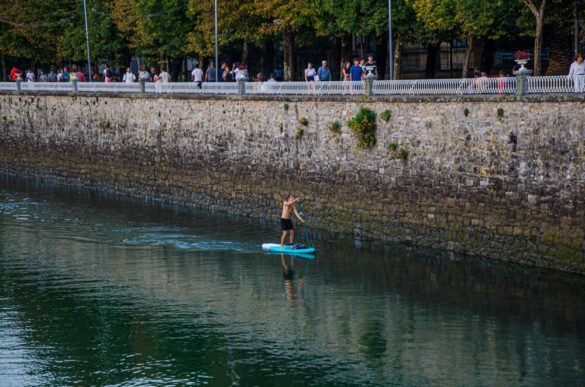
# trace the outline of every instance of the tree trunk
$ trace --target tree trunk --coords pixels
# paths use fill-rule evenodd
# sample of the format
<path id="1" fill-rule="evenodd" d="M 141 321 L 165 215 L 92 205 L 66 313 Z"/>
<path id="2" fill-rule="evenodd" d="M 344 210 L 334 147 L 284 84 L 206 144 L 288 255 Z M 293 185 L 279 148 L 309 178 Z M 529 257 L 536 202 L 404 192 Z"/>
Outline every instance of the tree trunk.
<path id="1" fill-rule="evenodd" d="M 435 75 L 435 71 L 436 65 L 437 54 L 439 50 L 439 44 L 428 44 L 427 55 L 426 67 L 425 72 L 425 79 L 433 79 Z"/>
<path id="2" fill-rule="evenodd" d="M 462 74 L 462 78 L 467 78 L 468 76 L 469 63 L 471 56 L 473 52 L 473 46 L 474 40 L 472 35 L 468 35 L 467 40 L 467 44 L 463 65 Z"/>
<path id="3" fill-rule="evenodd" d="M 265 74 L 269 74 L 273 72 L 276 68 L 276 63 L 274 62 L 275 58 L 274 47 L 274 42 L 270 41 L 266 41 L 264 49 L 263 61 L 262 72 Z"/>
<path id="4" fill-rule="evenodd" d="M 7 81 L 7 70 L 6 57 L 3 53 L 0 58 L 1 71 L 2 81 L 5 82 Z"/>
<path id="5" fill-rule="evenodd" d="M 242 64 L 245 66 L 247 66 L 248 62 L 249 48 L 248 38 L 244 38 L 242 52 Z"/>
<path id="6" fill-rule="evenodd" d="M 375 59 L 377 63 L 378 77 L 381 80 L 386 78 L 387 71 L 387 66 L 389 61 L 388 54 L 388 34 L 382 34 L 382 36 L 376 39 L 376 57 Z"/>
<path id="7" fill-rule="evenodd" d="M 402 72 L 402 58 L 401 60 L 402 49 L 403 43 L 401 37 L 397 36 L 394 43 L 394 56 L 393 60 L 394 64 L 394 70 L 393 79 L 395 80 L 399 80 Z"/>
<path id="8" fill-rule="evenodd" d="M 283 40 L 284 62 L 284 77 L 285 81 L 294 81 L 294 57 L 293 52 L 294 36 L 292 31 L 288 29 L 283 31 Z"/>
<path id="9" fill-rule="evenodd" d="M 341 59 L 340 73 L 342 74 L 341 70 L 347 61 L 348 62 L 352 63 L 352 35 L 348 33 L 344 34 L 341 38 L 341 51 L 340 49 L 341 54 L 340 61 Z M 341 75 L 340 75 L 339 79 L 341 79 Z"/>
<path id="10" fill-rule="evenodd" d="M 341 46 L 340 39 L 336 37 L 333 37 L 331 47 L 326 50 L 326 57 L 328 62 L 328 66 L 331 72 L 331 80 L 338 79 L 339 73 L 341 66 L 339 62 L 340 57 L 336 54 L 340 52 Z"/>
<path id="11" fill-rule="evenodd" d="M 541 61 L 543 42 L 543 36 L 544 14 L 544 10 L 542 9 L 537 19 L 536 28 L 535 40 L 534 59 L 534 75 L 539 76 L 542 74 Z"/>
<path id="12" fill-rule="evenodd" d="M 546 75 L 566 75 L 572 61 L 571 59 L 573 55 L 572 50 L 573 49 L 572 42 L 572 30 L 570 25 L 563 25 L 560 23 L 554 23 L 550 26 L 551 30 L 547 32 L 550 40 L 550 55 L 549 64 L 547 68 Z"/>
<path id="13" fill-rule="evenodd" d="M 483 42 L 483 46 L 481 58 L 480 63 L 480 67 L 481 71 L 485 72 L 488 74 L 490 74 L 494 62 L 495 56 L 495 41 L 490 39 L 485 38 Z"/>

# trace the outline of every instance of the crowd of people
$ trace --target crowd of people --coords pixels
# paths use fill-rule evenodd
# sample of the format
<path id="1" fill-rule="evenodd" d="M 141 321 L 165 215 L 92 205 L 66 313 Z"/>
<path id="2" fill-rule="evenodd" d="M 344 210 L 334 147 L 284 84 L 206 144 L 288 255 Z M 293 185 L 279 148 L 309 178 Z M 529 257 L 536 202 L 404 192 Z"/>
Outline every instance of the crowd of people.
<path id="1" fill-rule="evenodd" d="M 211 60 L 204 72 L 199 64 L 196 64 L 190 74 L 190 80 L 196 83 L 200 88 L 204 82 L 235 82 L 241 79 L 257 82 L 279 82 L 284 81 L 284 73 L 281 65 L 279 66 L 267 76 L 260 73 L 250 79 L 247 66 L 235 61 L 230 67 L 227 62 L 223 62 L 217 72 L 214 63 Z M 149 71 L 143 64 L 136 75 L 128 66 L 125 72 L 113 71 L 107 63 L 101 72 L 92 71 L 91 81 L 98 82 L 118 82 L 133 83 L 138 81 L 167 83 L 172 81 L 171 76 L 163 65 L 158 69 L 152 66 Z M 40 68 L 37 73 L 29 69 L 23 71 L 14 66 L 10 72 L 9 79 L 13 81 L 20 80 L 28 82 L 71 82 L 75 80 L 82 82 L 86 82 L 86 74 L 75 65 L 70 67 L 56 68 L 52 66 L 48 72 Z M 352 63 L 348 61 L 344 63 L 341 72 L 341 80 L 348 82 L 355 82 L 362 81 L 371 76 L 378 79 L 378 70 L 373 54 L 368 54 L 367 59 L 355 57 Z M 579 53 L 570 67 L 567 79 L 572 81 L 575 93 L 585 93 L 585 63 L 583 54 Z M 331 71 L 326 60 L 323 60 L 317 70 L 310 61 L 304 70 L 303 77 L 305 82 L 325 82 L 333 80 Z M 471 87 L 477 91 L 488 88 L 488 75 L 476 68 L 474 72 L 475 81 Z M 504 78 L 509 78 L 505 71 L 499 71 L 498 91 L 503 92 L 506 85 Z M 514 73 L 520 66 L 516 65 L 511 73 Z"/>

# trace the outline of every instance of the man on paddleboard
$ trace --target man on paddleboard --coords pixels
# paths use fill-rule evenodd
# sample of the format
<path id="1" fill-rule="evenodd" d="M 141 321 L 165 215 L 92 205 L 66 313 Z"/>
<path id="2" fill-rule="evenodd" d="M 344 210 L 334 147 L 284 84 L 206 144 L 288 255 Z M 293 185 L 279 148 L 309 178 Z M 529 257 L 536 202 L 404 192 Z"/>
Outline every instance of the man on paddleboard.
<path id="1" fill-rule="evenodd" d="M 284 248 L 284 242 L 287 234 L 290 230 L 290 243 L 291 249 L 293 246 L 294 231 L 290 213 L 294 211 L 296 216 L 302 224 L 304 222 L 299 213 L 294 205 L 295 202 L 299 201 L 299 198 L 295 198 L 291 193 L 283 204 L 283 209 L 281 217 L 281 225 L 283 232 L 281 239 L 281 248 Z"/>

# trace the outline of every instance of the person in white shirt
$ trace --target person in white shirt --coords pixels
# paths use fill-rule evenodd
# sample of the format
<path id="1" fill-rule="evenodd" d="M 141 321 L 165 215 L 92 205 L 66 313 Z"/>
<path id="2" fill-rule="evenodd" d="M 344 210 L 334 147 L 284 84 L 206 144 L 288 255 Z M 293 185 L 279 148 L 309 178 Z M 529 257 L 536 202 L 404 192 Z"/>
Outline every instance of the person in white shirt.
<path id="1" fill-rule="evenodd" d="M 192 70 L 191 77 L 192 81 L 196 83 L 199 88 L 203 87 L 202 86 L 203 72 L 200 67 L 200 65 L 198 65 Z"/>
<path id="2" fill-rule="evenodd" d="M 167 72 L 166 72 L 165 68 L 161 67 L 161 72 L 159 75 L 159 82 L 166 83 L 172 82 L 171 81 L 171 77 L 169 73 Z"/>
<path id="3" fill-rule="evenodd" d="M 27 82 L 34 82 L 35 80 L 35 75 L 31 70 L 27 70 L 26 74 L 26 78 Z"/>
<path id="4" fill-rule="evenodd" d="M 585 90 L 585 64 L 583 54 L 579 53 L 575 58 L 575 61 L 571 64 L 569 73 L 567 78 L 572 78 L 574 85 L 574 89 L 576 93 L 583 93 Z"/>
<path id="5" fill-rule="evenodd" d="M 126 72 L 123 77 L 123 81 L 127 83 L 132 83 L 136 80 L 136 76 L 131 71 L 130 67 L 128 67 Z"/>

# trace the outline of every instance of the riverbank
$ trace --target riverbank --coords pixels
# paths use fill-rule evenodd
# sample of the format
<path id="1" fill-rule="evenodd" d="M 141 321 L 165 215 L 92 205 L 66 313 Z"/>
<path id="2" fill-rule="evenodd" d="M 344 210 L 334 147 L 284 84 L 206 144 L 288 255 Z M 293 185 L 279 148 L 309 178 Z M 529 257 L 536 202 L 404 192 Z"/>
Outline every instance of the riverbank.
<path id="1" fill-rule="evenodd" d="M 289 191 L 304 198 L 303 208 L 312 227 L 352 233 L 361 238 L 374 238 L 569 271 L 585 273 L 585 134 L 582 130 L 583 99 L 575 96 L 535 97 L 501 96 L 429 97 L 375 99 L 234 97 L 144 97 L 140 95 L 27 95 L 1 94 L 0 165 L 4 172 L 24 176 L 35 176 L 57 182 L 261 218 L 278 217 L 282 200 Z M 377 113 L 376 146 L 367 150 L 355 148 L 356 140 L 345 123 L 364 105 Z M 333 133 L 329 128 L 333 122 L 341 123 L 341 133 Z M 386 122 L 379 117 L 384 110 L 392 113 Z"/>

